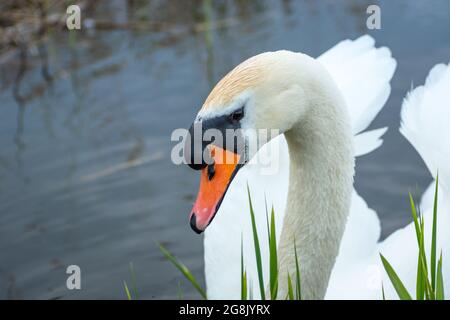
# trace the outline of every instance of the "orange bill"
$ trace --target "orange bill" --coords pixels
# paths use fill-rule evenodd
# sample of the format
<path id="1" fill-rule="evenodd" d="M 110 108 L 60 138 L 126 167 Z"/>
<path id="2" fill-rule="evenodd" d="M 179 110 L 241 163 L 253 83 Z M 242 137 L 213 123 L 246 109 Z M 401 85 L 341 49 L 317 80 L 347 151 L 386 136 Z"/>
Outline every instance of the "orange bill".
<path id="1" fill-rule="evenodd" d="M 214 162 L 201 170 L 201 174 L 199 191 L 197 197 L 190 215 L 190 223 L 193 230 L 198 233 L 203 232 L 213 219 L 231 182 L 239 168 L 239 160 L 240 156 L 237 154 L 213 145 L 209 145 L 208 150 Z"/>

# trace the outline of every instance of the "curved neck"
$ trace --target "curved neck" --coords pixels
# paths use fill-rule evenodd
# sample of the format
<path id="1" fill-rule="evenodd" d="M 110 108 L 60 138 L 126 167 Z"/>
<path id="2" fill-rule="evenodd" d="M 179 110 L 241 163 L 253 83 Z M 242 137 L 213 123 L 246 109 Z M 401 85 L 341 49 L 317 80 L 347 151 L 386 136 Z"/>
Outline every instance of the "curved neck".
<path id="1" fill-rule="evenodd" d="M 301 276 L 302 299 L 324 299 L 330 275 L 339 250 L 339 246 L 344 230 L 349 209 L 353 182 L 354 164 L 351 129 L 346 107 L 334 83 L 327 87 L 322 85 L 310 102 L 311 108 L 298 124 L 285 133 L 289 149 L 290 163 L 289 190 L 285 216 L 279 244 L 279 296 L 282 300 L 287 295 L 287 275 L 288 271 L 294 285 L 296 271 L 294 249 L 294 238 L 296 245 Z"/>

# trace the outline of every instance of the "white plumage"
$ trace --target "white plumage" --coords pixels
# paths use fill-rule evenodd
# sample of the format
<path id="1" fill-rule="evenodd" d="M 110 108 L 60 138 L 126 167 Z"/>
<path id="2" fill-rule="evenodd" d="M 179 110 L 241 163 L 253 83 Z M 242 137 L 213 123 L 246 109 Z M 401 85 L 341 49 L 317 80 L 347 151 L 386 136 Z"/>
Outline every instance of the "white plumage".
<path id="1" fill-rule="evenodd" d="M 450 223 L 449 189 L 450 167 L 450 103 L 450 65 L 438 64 L 430 71 L 424 86 L 418 87 L 410 92 L 405 99 L 402 106 L 401 117 L 402 121 L 400 131 L 414 147 L 423 159 L 433 177 L 439 172 L 439 182 L 437 244 L 438 255 L 442 250 L 443 256 L 443 266 L 444 288 L 447 293 L 450 289 L 450 234 L 448 230 Z M 412 222 L 405 228 L 398 230 L 380 243 L 374 242 L 375 246 L 367 246 L 361 247 L 362 255 L 355 260 L 345 258 L 339 259 L 331 277 L 327 298 L 380 299 L 380 282 L 383 282 L 387 299 L 396 299 L 397 295 L 384 271 L 379 258 L 379 253 L 383 254 L 392 265 L 410 293 L 414 296 L 417 271 L 417 258 L 418 250 L 414 226 Z M 424 193 L 420 205 L 425 221 L 425 248 L 429 256 L 431 248 L 431 235 L 432 217 L 435 186 L 435 180 Z M 354 233 L 347 233 L 344 237 L 352 238 Z M 373 226 L 369 224 L 367 230 L 371 230 Z"/>

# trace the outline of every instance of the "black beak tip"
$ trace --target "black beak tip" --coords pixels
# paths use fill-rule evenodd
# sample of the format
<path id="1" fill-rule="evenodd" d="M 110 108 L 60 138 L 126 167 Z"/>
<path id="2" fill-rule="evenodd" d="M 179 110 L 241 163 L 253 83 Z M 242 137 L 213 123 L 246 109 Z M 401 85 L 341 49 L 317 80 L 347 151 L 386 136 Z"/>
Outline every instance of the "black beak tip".
<path id="1" fill-rule="evenodd" d="M 196 223 L 196 217 L 195 213 L 193 213 L 190 219 L 190 225 L 193 231 L 197 233 L 198 234 L 200 234 L 204 231 L 199 229 L 198 230 Z"/>

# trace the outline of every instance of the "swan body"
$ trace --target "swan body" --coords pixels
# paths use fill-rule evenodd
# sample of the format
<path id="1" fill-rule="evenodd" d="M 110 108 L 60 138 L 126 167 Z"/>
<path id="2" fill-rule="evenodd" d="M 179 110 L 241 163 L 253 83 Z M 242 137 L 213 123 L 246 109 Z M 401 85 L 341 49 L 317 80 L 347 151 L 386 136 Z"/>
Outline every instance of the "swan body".
<path id="1" fill-rule="evenodd" d="M 241 239 L 247 273 L 253 290 L 253 297 L 259 298 L 257 277 L 246 187 L 248 183 L 251 192 L 261 247 L 265 283 L 268 284 L 268 246 L 265 203 L 275 208 L 277 239 L 279 250 L 280 279 L 286 278 L 286 269 L 292 268 L 293 237 L 298 238 L 299 257 L 302 270 L 302 291 L 308 293 L 305 298 L 323 298 L 327 289 L 328 279 L 338 254 L 340 240 L 344 233 L 338 260 L 356 258 L 364 253 L 363 244 L 376 245 L 380 232 L 378 217 L 351 188 L 351 181 L 347 181 L 353 174 L 353 161 L 351 155 L 359 156 L 370 152 L 380 146 L 385 128 L 363 132 L 383 106 L 390 93 L 390 80 L 397 65 L 387 48 L 375 49 L 373 39 L 366 35 L 354 41 L 343 41 L 317 59 L 326 70 L 317 80 L 323 88 L 317 89 L 331 93 L 336 109 L 330 108 L 325 109 L 329 117 L 347 127 L 350 132 L 332 132 L 334 122 L 325 127 L 322 119 L 308 132 L 322 136 L 329 136 L 339 147 L 328 149 L 329 154 L 318 154 L 311 162 L 310 168 L 293 166 L 292 158 L 307 153 L 304 147 L 296 148 L 295 139 L 315 140 L 314 136 L 310 137 L 304 132 L 293 133 L 293 129 L 273 139 L 258 151 L 259 163 L 245 165 L 237 174 L 224 197 L 215 219 L 205 231 L 204 245 L 205 249 L 205 272 L 208 295 L 211 299 L 227 298 L 238 299 L 240 295 L 240 275 Z M 339 148 L 345 150 L 339 165 L 345 168 L 346 177 L 340 180 L 328 177 L 318 181 L 313 177 L 321 177 L 326 167 L 318 167 L 316 163 L 339 157 Z M 287 200 L 291 184 L 302 185 L 303 203 L 298 203 L 298 195 Z M 269 53 L 275 59 L 305 59 L 303 55 L 281 52 Z M 341 206 L 338 213 L 318 215 L 317 212 L 328 212 L 329 197 L 336 201 L 332 204 Z M 330 187 L 322 192 L 317 188 L 313 191 L 305 181 Z M 303 213 L 290 214 L 291 219 L 287 220 L 285 212 L 296 211 L 301 206 Z M 307 59 L 298 72 L 309 72 Z M 362 224 L 367 226 L 368 232 L 358 232 Z M 295 88 L 302 94 L 307 94 L 305 87 Z M 340 146 L 336 138 L 341 135 L 345 137 Z M 276 158 L 270 153 L 274 146 Z M 274 89 L 268 89 L 268 94 L 274 94 Z M 288 114 L 295 115 L 296 110 L 290 110 Z M 284 281 L 280 280 L 282 293 Z M 305 159 L 297 161 L 304 165 Z M 309 203 L 315 204 L 306 210 Z M 352 141 L 345 141 L 353 135 Z M 353 144 L 354 150 L 347 149 Z M 262 169 L 270 172 L 265 175 Z M 220 96 L 221 90 L 215 90 Z M 277 102 L 286 104 L 286 100 Z M 287 78 L 283 81 L 296 80 Z M 302 109 L 296 105 L 292 108 Z M 314 212 L 307 216 L 308 211 Z M 329 74 L 333 80 L 328 80 Z M 292 97 L 300 99 L 305 97 Z"/>

